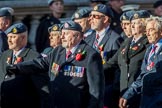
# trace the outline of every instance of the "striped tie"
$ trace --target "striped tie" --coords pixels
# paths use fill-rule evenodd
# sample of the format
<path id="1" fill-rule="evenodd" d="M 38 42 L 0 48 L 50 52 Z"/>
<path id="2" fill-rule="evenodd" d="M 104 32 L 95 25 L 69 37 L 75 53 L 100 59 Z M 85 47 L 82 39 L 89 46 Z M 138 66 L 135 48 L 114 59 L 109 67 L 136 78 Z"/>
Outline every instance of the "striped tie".
<path id="1" fill-rule="evenodd" d="M 148 63 L 151 63 L 153 61 L 155 53 L 155 51 L 157 47 L 157 45 L 154 45 L 154 47 L 153 45 L 148 58 Z"/>
<path id="2" fill-rule="evenodd" d="M 99 43 L 98 45 L 99 38 L 99 34 L 96 34 L 96 39 L 95 37 L 94 45 L 93 45 L 96 50 L 98 50 Z"/>

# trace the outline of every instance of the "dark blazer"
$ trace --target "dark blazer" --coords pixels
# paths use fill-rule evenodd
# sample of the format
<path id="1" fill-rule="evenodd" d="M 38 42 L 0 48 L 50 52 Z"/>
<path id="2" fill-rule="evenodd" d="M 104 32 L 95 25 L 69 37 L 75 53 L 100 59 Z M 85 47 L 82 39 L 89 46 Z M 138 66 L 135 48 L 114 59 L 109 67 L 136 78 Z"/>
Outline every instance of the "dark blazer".
<path id="1" fill-rule="evenodd" d="M 131 48 L 130 46 L 131 42 L 133 38 L 134 37 L 128 38 L 126 39 L 121 46 L 121 47 L 118 51 L 113 57 L 113 58 L 108 61 L 104 66 L 104 67 L 108 69 L 117 66 L 115 67 L 119 66 L 120 70 L 120 94 L 122 95 L 128 88 L 136 79 L 139 76 L 142 63 L 146 49 L 149 45 L 148 41 L 146 37 L 147 36 L 142 36 Z M 132 100 L 131 101 L 129 104 L 129 108 L 138 108 L 139 106 L 140 100 L 140 96 L 136 96 L 136 99 Z"/>
<path id="2" fill-rule="evenodd" d="M 113 57 L 113 56 L 117 51 L 120 47 L 120 46 L 123 41 L 123 40 L 120 35 L 119 35 L 115 32 L 113 30 L 109 29 L 106 33 L 99 45 L 99 46 L 103 45 L 103 49 L 102 53 L 105 53 L 103 58 L 102 58 L 105 62 L 109 60 L 109 59 Z M 114 70 L 110 71 L 111 70 L 106 70 L 104 69 L 105 78 L 106 82 L 106 84 L 111 84 L 114 78 Z M 93 46 L 94 40 L 95 42 L 96 33 L 92 33 L 94 34 L 92 36 L 88 36 L 85 40 L 90 46 Z"/>
<path id="3" fill-rule="evenodd" d="M 12 55 L 13 51 L 12 50 L 8 50 L 3 53 L 0 59 L 0 68 L 1 70 L 0 73 L 2 86 L 1 84 L 1 92 L 2 104 L 2 108 L 13 108 L 11 107 L 18 108 L 29 108 L 31 107 L 40 108 L 39 98 L 37 89 L 36 89 L 35 85 L 31 76 L 15 75 L 7 75 L 6 68 L 7 65 L 11 64 L 12 59 Z M 32 59 L 37 57 L 39 54 L 28 48 L 26 48 L 20 53 L 19 57 L 21 57 L 22 58 L 20 62 L 26 61 L 28 60 L 32 60 Z M 3 80 L 3 84 L 2 82 Z"/>
<path id="4" fill-rule="evenodd" d="M 59 24 L 60 23 L 59 19 L 56 18 L 51 15 L 52 16 L 48 16 L 42 20 L 37 29 L 36 34 L 35 45 L 36 43 L 36 50 L 40 53 L 46 48 L 50 46 L 49 38 L 49 34 L 48 29 L 49 27 L 55 24 Z"/>
<path id="5" fill-rule="evenodd" d="M 104 101 L 106 107 L 107 105 L 110 108 L 117 108 L 113 105 L 119 106 L 117 104 L 118 100 L 118 94 L 120 94 L 115 92 L 118 91 L 119 93 L 119 78 L 118 76 L 119 72 L 117 71 L 118 69 L 117 67 L 109 69 L 108 69 L 108 71 L 105 67 L 104 69 L 105 81 L 106 88 L 105 89 L 105 100 L 104 98 L 105 102 Z M 99 44 L 99 46 L 102 46 L 103 44 L 103 50 L 101 51 L 97 50 L 99 51 L 101 56 L 102 56 L 103 64 L 107 62 L 108 60 L 109 62 L 109 59 L 113 57 L 113 56 L 117 51 L 120 47 L 120 46 L 123 41 L 122 37 L 115 32 L 111 29 L 109 28 L 108 32 L 107 30 L 105 35 Z M 92 33 L 94 34 L 91 36 L 89 36 L 85 39 L 88 44 L 93 47 L 94 42 L 96 37 L 96 33 Z M 112 95 L 113 93 L 114 95 L 114 96 Z M 117 82 L 118 84 L 115 83 Z M 115 99 L 116 97 L 117 99 Z"/>
<path id="6" fill-rule="evenodd" d="M 141 72 L 139 76 L 136 81 L 132 84 L 123 96 L 124 98 L 129 100 L 130 99 L 134 96 L 138 94 L 142 94 L 141 103 L 140 108 L 161 108 L 162 106 L 161 104 L 162 100 L 162 85 L 162 73 L 161 75 L 162 69 L 161 67 L 162 63 L 162 45 L 156 54 L 155 55 L 153 60 L 154 64 L 153 68 L 150 70 L 147 69 L 147 64 L 148 56 L 151 50 L 151 45 L 147 50 L 145 54 L 145 55 L 141 69 Z"/>
<path id="7" fill-rule="evenodd" d="M 0 56 L 1 54 L 1 53 L 8 49 L 7 36 L 1 29 L 0 32 Z"/>
<path id="8" fill-rule="evenodd" d="M 66 53 L 66 49 L 60 46 L 57 47 L 46 57 L 34 60 L 29 62 L 25 62 L 17 65 L 20 74 L 24 74 L 45 72 L 49 69 L 50 83 L 50 94 L 51 106 L 50 108 L 98 108 L 103 108 L 104 83 L 104 76 L 103 72 L 102 61 L 100 56 L 98 52 L 97 52 L 83 41 L 82 40 L 78 46 L 78 47 L 73 55 L 66 61 L 65 57 Z M 81 56 L 81 60 L 77 61 L 76 59 L 76 55 L 79 54 L 79 50 L 85 51 L 87 53 Z"/>

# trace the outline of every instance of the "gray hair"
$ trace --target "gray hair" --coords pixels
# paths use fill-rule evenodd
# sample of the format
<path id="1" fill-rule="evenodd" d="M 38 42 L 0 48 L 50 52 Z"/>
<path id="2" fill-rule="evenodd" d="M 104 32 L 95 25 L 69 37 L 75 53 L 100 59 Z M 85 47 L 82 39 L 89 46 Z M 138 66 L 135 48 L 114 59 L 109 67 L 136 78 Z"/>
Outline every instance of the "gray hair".
<path id="1" fill-rule="evenodd" d="M 155 21 L 155 28 L 158 32 L 159 30 L 162 31 L 162 18 L 160 17 L 154 16 L 152 16 L 146 20 L 147 23 L 151 21 Z"/>

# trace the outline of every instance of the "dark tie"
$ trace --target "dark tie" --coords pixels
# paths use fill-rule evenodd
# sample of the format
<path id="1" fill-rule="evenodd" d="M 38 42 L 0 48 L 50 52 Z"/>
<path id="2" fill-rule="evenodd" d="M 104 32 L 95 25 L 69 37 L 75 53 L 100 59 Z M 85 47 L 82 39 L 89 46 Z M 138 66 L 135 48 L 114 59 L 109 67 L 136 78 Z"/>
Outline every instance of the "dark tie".
<path id="1" fill-rule="evenodd" d="M 72 53 L 70 50 L 68 51 L 67 51 L 66 55 L 66 59 L 68 59 Z"/>
<path id="2" fill-rule="evenodd" d="M 13 65 L 16 59 L 16 55 L 13 55 L 12 62 Z"/>
<path id="3" fill-rule="evenodd" d="M 130 45 L 130 48 L 132 48 L 135 43 L 135 41 L 133 39 Z"/>
<path id="4" fill-rule="evenodd" d="M 96 34 L 96 39 L 95 37 L 94 45 L 93 45 L 96 50 L 98 50 L 99 43 L 98 45 L 99 38 L 99 34 Z"/>

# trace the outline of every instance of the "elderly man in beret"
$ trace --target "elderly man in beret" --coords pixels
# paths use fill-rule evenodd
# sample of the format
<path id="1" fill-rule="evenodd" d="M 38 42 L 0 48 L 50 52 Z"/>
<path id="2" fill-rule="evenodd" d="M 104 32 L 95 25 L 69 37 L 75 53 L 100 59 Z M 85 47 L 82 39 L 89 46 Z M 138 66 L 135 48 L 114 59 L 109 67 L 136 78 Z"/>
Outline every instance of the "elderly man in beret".
<path id="1" fill-rule="evenodd" d="M 81 28 L 82 26 L 82 31 L 84 34 L 84 38 L 88 37 L 88 36 L 92 35 L 93 31 L 94 32 L 91 28 L 90 22 L 89 19 L 89 15 L 91 11 L 91 8 L 85 7 L 83 8 L 81 8 L 76 11 L 75 12 L 72 17 L 72 20 L 77 23 L 80 24 Z"/>
<path id="2" fill-rule="evenodd" d="M 54 25 L 48 28 L 48 31 L 50 36 L 49 37 L 50 43 L 50 47 L 46 48 L 42 53 L 43 56 L 45 56 L 50 53 L 53 49 L 62 44 L 61 37 L 61 29 L 62 25 L 60 24 L 54 24 Z"/>
<path id="3" fill-rule="evenodd" d="M 161 17 L 162 15 L 162 0 L 157 0 L 153 5 L 154 10 L 154 14 L 157 16 Z"/>
<path id="4" fill-rule="evenodd" d="M 5 7 L 1 8 L 0 9 L 0 54 L 4 51 L 8 49 L 7 37 L 5 33 L 4 33 L 7 28 L 11 25 L 12 21 L 12 14 L 14 13 L 11 12 L 10 14 L 10 9 L 12 11 L 12 8 L 9 9 Z"/>
<path id="5" fill-rule="evenodd" d="M 132 37 L 131 24 L 131 18 L 133 15 L 135 11 L 126 11 L 128 12 L 124 12 L 121 16 L 120 19 L 123 31 L 121 34 L 121 35 L 123 38 L 124 39 Z"/>
<path id="6" fill-rule="evenodd" d="M 120 46 L 123 41 L 122 37 L 116 33 L 116 32 L 112 30 L 110 24 L 111 24 L 111 20 L 113 16 L 113 13 L 111 9 L 107 6 L 102 4 L 97 4 L 92 10 L 90 16 L 91 25 L 91 29 L 95 30 L 96 32 L 96 34 L 92 36 L 89 36 L 90 40 L 88 43 L 89 44 L 99 52 L 102 57 L 103 61 L 103 64 L 105 64 L 116 52 L 120 47 Z M 112 91 L 114 86 L 113 84 L 115 79 L 115 75 L 114 71 L 118 70 L 117 69 L 116 67 L 115 69 L 105 70 L 104 68 L 105 80 L 106 84 L 105 95 L 105 105 L 111 108 L 114 108 L 114 102 L 117 102 L 118 102 L 118 99 L 115 100 L 117 101 L 114 101 L 114 98 L 112 97 L 113 93 Z M 115 97 L 119 97 L 120 96 L 113 96 Z M 116 93 L 114 93 L 114 95 L 118 94 Z M 118 91 L 120 90 L 116 90 L 114 91 Z M 116 104 L 117 106 L 117 103 Z"/>
<path id="7" fill-rule="evenodd" d="M 59 46 L 54 49 L 47 57 L 42 58 L 38 58 L 31 61 L 22 63 L 23 64 L 12 65 L 8 66 L 7 69 L 8 73 L 13 74 L 13 73 L 18 74 L 29 74 L 36 73 L 34 74 L 42 73 L 48 71 L 48 72 L 50 79 L 50 100 L 51 104 L 50 108 L 103 108 L 104 85 L 104 76 L 102 64 L 102 60 L 100 54 L 87 44 L 83 39 L 82 29 L 80 25 L 79 24 L 72 21 L 68 21 L 63 25 L 62 34 L 62 46 Z"/>
<path id="8" fill-rule="evenodd" d="M 36 32 L 36 36 L 35 40 L 36 50 L 41 53 L 44 49 L 50 46 L 49 38 L 48 29 L 51 26 L 55 24 L 59 24 L 61 23 L 59 19 L 59 17 L 60 19 L 62 15 L 64 10 L 64 1 L 62 0 L 48 0 L 48 5 L 51 11 L 51 14 L 47 16 L 43 19 L 42 18 L 41 22 L 38 27 Z"/>
<path id="9" fill-rule="evenodd" d="M 2 108 L 13 108 L 11 107 L 18 108 L 29 108 L 31 107 L 40 108 L 40 105 L 38 93 L 36 91 L 36 87 L 35 89 L 33 81 L 31 77 L 32 76 L 14 75 L 15 74 L 11 75 L 7 74 L 6 70 L 6 66 L 12 64 L 19 64 L 19 63 L 24 61 L 31 60 L 34 58 L 38 57 L 39 54 L 29 48 L 26 48 L 27 42 L 27 37 L 28 35 L 27 28 L 24 24 L 20 23 L 16 23 L 7 29 L 6 33 L 8 38 L 8 41 L 9 49 L 2 53 L 2 55 L 0 59 L 0 69 L 1 67 L 0 75 L 1 79 L 0 77 L 1 89 L 1 96 L 2 102 L 1 100 Z"/>

